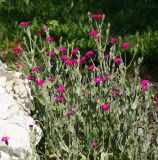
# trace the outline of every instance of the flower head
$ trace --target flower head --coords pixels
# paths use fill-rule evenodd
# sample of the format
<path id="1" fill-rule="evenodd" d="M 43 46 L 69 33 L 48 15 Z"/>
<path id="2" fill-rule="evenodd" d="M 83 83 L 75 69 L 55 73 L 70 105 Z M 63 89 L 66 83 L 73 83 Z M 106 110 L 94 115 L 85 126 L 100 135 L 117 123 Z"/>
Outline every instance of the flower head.
<path id="1" fill-rule="evenodd" d="M 27 80 L 30 80 L 31 81 L 35 79 L 35 76 L 31 75 L 30 74 L 27 78 Z"/>
<path id="2" fill-rule="evenodd" d="M 111 38 L 110 42 L 111 44 L 115 44 L 118 43 L 118 39 L 116 38 Z"/>
<path id="3" fill-rule="evenodd" d="M 81 64 L 85 63 L 85 62 L 87 58 L 88 57 L 85 56 L 81 57 L 81 58 L 79 62 Z"/>
<path id="4" fill-rule="evenodd" d="M 21 49 L 18 47 L 16 48 L 12 51 L 14 55 L 18 55 L 22 53 L 23 52 L 22 49 Z"/>
<path id="5" fill-rule="evenodd" d="M 94 52 L 90 50 L 91 51 L 87 51 L 85 54 L 85 57 L 90 57 L 94 55 Z"/>
<path id="6" fill-rule="evenodd" d="M 102 110 L 109 110 L 110 108 L 111 107 L 107 104 L 102 104 L 101 107 Z"/>
<path id="7" fill-rule="evenodd" d="M 29 25 L 30 23 L 31 25 L 31 21 L 26 21 L 28 22 L 20 22 L 18 26 L 20 27 L 24 27 Z"/>
<path id="8" fill-rule="evenodd" d="M 47 56 L 52 56 L 52 57 L 56 56 L 56 52 L 52 51 L 48 52 L 47 51 Z"/>
<path id="9" fill-rule="evenodd" d="M 19 68 L 22 66 L 20 64 L 16 64 L 16 68 L 20 69 Z"/>
<path id="10" fill-rule="evenodd" d="M 129 43 L 127 42 L 123 42 L 121 45 L 122 48 L 129 48 Z"/>
<path id="11" fill-rule="evenodd" d="M 49 36 L 44 40 L 48 43 L 50 43 L 55 41 L 55 38 L 53 37 Z"/>
<path id="12" fill-rule="evenodd" d="M 98 19 L 96 20 L 103 19 L 104 15 L 102 14 L 93 14 L 90 16 L 94 19 Z"/>
<path id="13" fill-rule="evenodd" d="M 57 101 L 64 101 L 65 98 L 62 96 L 57 96 L 59 97 L 55 97 L 54 100 Z"/>
<path id="14" fill-rule="evenodd" d="M 51 77 L 48 77 L 48 81 L 52 82 L 56 79 L 55 78 Z"/>
<path id="15" fill-rule="evenodd" d="M 122 59 L 118 57 L 119 58 L 115 58 L 114 61 L 116 63 L 121 63 L 122 61 Z"/>
<path id="16" fill-rule="evenodd" d="M 33 128 L 33 124 L 29 124 L 29 128 L 32 129 Z"/>
<path id="17" fill-rule="evenodd" d="M 63 86 L 59 86 L 56 91 L 58 93 L 62 93 L 65 89 L 65 87 Z"/>
<path id="18" fill-rule="evenodd" d="M 86 68 L 89 70 L 94 70 L 95 66 L 94 65 L 90 65 Z"/>
<path id="19" fill-rule="evenodd" d="M 158 98 L 155 98 L 155 101 L 158 105 Z"/>
<path id="20" fill-rule="evenodd" d="M 73 64 L 78 64 L 78 59 L 73 59 Z"/>
<path id="21" fill-rule="evenodd" d="M 66 65 L 78 64 L 78 60 L 76 59 L 68 59 L 63 63 Z"/>
<path id="22" fill-rule="evenodd" d="M 1 142 L 6 142 L 4 143 L 8 145 L 8 142 L 10 138 L 11 137 L 5 136 L 1 138 Z"/>
<path id="23" fill-rule="evenodd" d="M 150 81 L 148 80 L 142 80 L 141 83 L 141 89 L 144 91 L 149 89 L 149 85 Z"/>
<path id="24" fill-rule="evenodd" d="M 76 54 L 76 53 L 80 51 L 78 50 L 80 49 L 76 48 L 72 50 L 71 53 L 72 54 Z"/>
<path id="25" fill-rule="evenodd" d="M 68 50 L 64 47 L 60 47 L 62 48 L 59 48 L 59 52 L 66 52 Z"/>
<path id="26" fill-rule="evenodd" d="M 36 83 L 36 86 L 42 86 L 45 82 L 46 81 L 42 79 L 37 81 L 36 81 L 35 85 Z"/>
<path id="27" fill-rule="evenodd" d="M 66 55 L 62 55 L 61 54 L 60 59 L 64 61 L 68 60 L 68 56 Z"/>
<path id="28" fill-rule="evenodd" d="M 116 89 L 114 91 L 113 89 L 113 94 L 117 96 L 118 95 L 120 95 L 120 91 Z"/>
<path id="29" fill-rule="evenodd" d="M 68 59 L 63 63 L 66 65 L 72 65 L 73 64 L 73 60 L 72 59 Z"/>
<path id="30" fill-rule="evenodd" d="M 92 80 L 97 84 L 106 80 L 108 79 L 105 77 L 97 77 Z"/>
<path id="31" fill-rule="evenodd" d="M 67 111 L 66 115 L 69 117 L 73 115 L 74 114 L 74 110 L 71 108 L 70 107 Z"/>
<path id="32" fill-rule="evenodd" d="M 104 55 L 104 59 L 109 59 L 109 57 L 110 57 L 108 53 L 105 53 Z"/>
<path id="33" fill-rule="evenodd" d="M 96 30 L 91 30 L 91 32 L 90 30 L 88 34 L 91 36 L 93 36 L 97 34 L 99 32 Z"/>
<path id="34" fill-rule="evenodd" d="M 44 27 L 43 27 L 37 30 L 38 35 L 39 34 L 42 34 L 48 32 L 48 28 Z"/>
<path id="35" fill-rule="evenodd" d="M 94 149 L 97 145 L 96 140 L 93 140 L 91 144 L 91 145 Z"/>
<path id="36" fill-rule="evenodd" d="M 38 71 L 43 67 L 39 66 L 36 66 L 32 68 L 32 72 L 34 72 Z"/>

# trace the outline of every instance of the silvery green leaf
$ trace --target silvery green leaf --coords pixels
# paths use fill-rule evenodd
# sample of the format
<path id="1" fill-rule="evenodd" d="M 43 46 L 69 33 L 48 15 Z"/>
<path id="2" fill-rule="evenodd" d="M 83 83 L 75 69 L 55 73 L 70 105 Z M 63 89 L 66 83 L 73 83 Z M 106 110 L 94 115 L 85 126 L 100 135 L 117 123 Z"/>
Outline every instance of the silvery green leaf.
<path id="1" fill-rule="evenodd" d="M 135 110 L 137 107 L 138 101 L 138 97 L 136 97 L 135 100 L 132 105 L 131 108 Z"/>
<path id="2" fill-rule="evenodd" d="M 55 48 L 54 49 L 55 53 L 58 54 L 59 54 L 59 50 Z"/>
<path id="3" fill-rule="evenodd" d="M 147 151 L 149 148 L 149 146 L 151 142 L 152 135 L 148 134 L 147 137 L 147 138 L 144 144 L 143 145 L 143 151 L 146 152 L 147 152 Z"/>
<path id="4" fill-rule="evenodd" d="M 111 155 L 112 156 L 114 154 L 110 153 L 106 153 L 108 152 L 104 153 L 105 152 L 102 153 L 101 154 L 101 159 L 99 160 L 109 160 L 109 156 Z"/>
<path id="5" fill-rule="evenodd" d="M 101 159 L 99 160 L 108 160 L 108 155 L 105 153 L 101 153 Z"/>
<path id="6" fill-rule="evenodd" d="M 158 152 L 157 148 L 154 152 L 155 156 L 155 159 L 158 159 Z"/>
<path id="7" fill-rule="evenodd" d="M 81 92 L 81 88 L 79 87 L 77 87 L 76 92 L 78 96 L 79 96 Z"/>
<path id="8" fill-rule="evenodd" d="M 104 148 L 103 144 L 100 148 L 99 152 L 103 152 Z"/>
<path id="9" fill-rule="evenodd" d="M 79 160 L 87 160 L 85 156 L 81 153 L 79 154 L 81 157 L 81 159 Z"/>
<path id="10" fill-rule="evenodd" d="M 62 141 L 60 143 L 59 141 L 60 148 L 67 152 L 68 154 L 69 152 L 69 150 L 67 145 Z"/>
<path id="11" fill-rule="evenodd" d="M 137 107 L 137 103 L 138 102 L 134 101 L 131 107 L 134 111 Z"/>

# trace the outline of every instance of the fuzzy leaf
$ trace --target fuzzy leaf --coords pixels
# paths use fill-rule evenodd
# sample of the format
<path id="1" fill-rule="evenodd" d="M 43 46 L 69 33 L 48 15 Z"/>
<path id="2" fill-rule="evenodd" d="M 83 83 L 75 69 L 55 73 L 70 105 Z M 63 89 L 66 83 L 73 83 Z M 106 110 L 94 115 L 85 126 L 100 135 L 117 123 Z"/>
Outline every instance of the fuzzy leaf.
<path id="1" fill-rule="evenodd" d="M 87 160 L 85 156 L 81 153 L 79 154 L 81 157 L 81 159 L 79 160 Z"/>
<path id="2" fill-rule="evenodd" d="M 61 148 L 62 149 L 68 153 L 69 153 L 69 150 L 67 145 L 62 141 L 60 142 L 59 143 L 59 144 Z"/>

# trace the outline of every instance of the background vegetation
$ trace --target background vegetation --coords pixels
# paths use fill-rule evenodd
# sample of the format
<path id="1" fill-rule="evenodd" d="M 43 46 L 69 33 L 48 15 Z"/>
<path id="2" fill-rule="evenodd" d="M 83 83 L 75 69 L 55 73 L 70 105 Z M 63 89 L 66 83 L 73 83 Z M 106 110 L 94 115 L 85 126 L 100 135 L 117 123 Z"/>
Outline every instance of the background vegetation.
<path id="1" fill-rule="evenodd" d="M 22 34 L 21 30 L 17 27 L 19 22 L 32 20 L 32 29 L 37 30 L 40 26 L 47 25 L 50 29 L 51 33 L 57 38 L 61 37 L 61 36 L 70 42 L 75 41 L 78 46 L 82 48 L 87 44 L 87 33 L 89 28 L 88 25 L 84 25 L 88 20 L 87 16 L 86 16 L 88 12 L 97 13 L 104 13 L 106 16 L 106 22 L 111 22 L 111 31 L 112 35 L 117 35 L 122 37 L 126 39 L 132 39 L 133 43 L 139 43 L 140 47 L 140 51 L 139 55 L 144 55 L 145 59 L 144 63 L 145 67 L 144 69 L 148 72 L 155 72 L 155 68 L 157 68 L 158 60 L 158 51 L 157 47 L 158 41 L 158 35 L 157 31 L 158 25 L 158 1 L 156 0 L 114 0 L 102 0 L 98 1 L 94 0 L 65 0 L 67 1 L 59 0 L 16 0 L 0 0 L 0 41 L 1 47 L 4 51 L 7 45 L 8 48 L 12 43 L 10 43 L 11 40 L 20 39 L 22 38 Z"/>

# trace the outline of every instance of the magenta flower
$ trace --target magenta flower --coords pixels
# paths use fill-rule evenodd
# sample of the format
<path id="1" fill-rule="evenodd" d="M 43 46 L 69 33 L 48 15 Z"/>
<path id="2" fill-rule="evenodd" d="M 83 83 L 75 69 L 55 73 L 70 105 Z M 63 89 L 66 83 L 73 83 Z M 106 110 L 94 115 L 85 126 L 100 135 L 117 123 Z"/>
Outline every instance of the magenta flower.
<path id="1" fill-rule="evenodd" d="M 59 86 L 56 91 L 58 93 L 62 93 L 65 89 L 65 87 L 63 86 Z"/>
<path id="2" fill-rule="evenodd" d="M 104 15 L 102 14 L 93 14 L 90 16 L 94 19 L 98 19 L 96 20 L 103 19 Z"/>
<path id="3" fill-rule="evenodd" d="M 67 65 L 72 65 L 73 64 L 73 60 L 71 59 L 69 59 L 65 61 L 64 64 Z"/>
<path id="4" fill-rule="evenodd" d="M 48 37 L 44 40 L 48 43 L 54 42 L 55 40 L 55 38 L 50 36 Z"/>
<path id="5" fill-rule="evenodd" d="M 19 68 L 22 66 L 20 64 L 16 64 L 16 68 L 20 69 Z"/>
<path id="6" fill-rule="evenodd" d="M 87 51 L 85 55 L 85 57 L 89 57 L 94 55 L 94 52 L 92 51 Z"/>
<path id="7" fill-rule="evenodd" d="M 114 91 L 113 89 L 113 94 L 117 96 L 118 95 L 120 95 L 120 91 L 116 89 Z"/>
<path id="8" fill-rule="evenodd" d="M 94 70 L 95 66 L 94 65 L 90 65 L 86 68 L 89 70 Z"/>
<path id="9" fill-rule="evenodd" d="M 36 66 L 32 68 L 32 72 L 34 72 L 38 71 L 43 67 L 39 66 Z"/>
<path id="10" fill-rule="evenodd" d="M 104 81 L 108 79 L 104 77 L 97 77 L 92 80 L 96 83 L 96 84 Z"/>
<path id="11" fill-rule="evenodd" d="M 63 55 L 59 57 L 61 58 L 60 59 L 64 61 L 68 60 L 68 59 L 67 55 Z"/>
<path id="12" fill-rule="evenodd" d="M 151 81 L 147 80 L 142 80 L 141 83 L 142 84 L 144 85 L 145 84 L 149 83 Z"/>
<path id="13" fill-rule="evenodd" d="M 111 44 L 115 44 L 118 43 L 118 39 L 116 38 L 111 38 L 110 42 Z"/>
<path id="14" fill-rule="evenodd" d="M 76 59 L 68 59 L 63 63 L 66 65 L 78 64 L 78 60 Z"/>
<path id="15" fill-rule="evenodd" d="M 158 98 L 156 98 L 155 101 L 158 105 Z"/>
<path id="16" fill-rule="evenodd" d="M 66 115 L 69 117 L 73 115 L 74 114 L 74 110 L 71 108 L 70 107 L 67 111 Z"/>
<path id="17" fill-rule="evenodd" d="M 35 76 L 31 75 L 30 75 L 26 78 L 31 81 L 35 79 Z"/>
<path id="18" fill-rule="evenodd" d="M 59 48 L 59 52 L 66 52 L 68 50 L 64 47 L 60 47 L 62 48 Z"/>
<path id="19" fill-rule="evenodd" d="M 121 63 L 122 61 L 122 59 L 118 57 L 119 58 L 115 58 L 114 61 L 116 63 Z"/>
<path id="20" fill-rule="evenodd" d="M 9 142 L 10 137 L 6 136 L 1 138 L 1 142 L 3 142 L 8 145 L 8 140 Z"/>
<path id="21" fill-rule="evenodd" d="M 31 130 L 33 128 L 33 124 L 30 124 L 29 127 Z"/>
<path id="22" fill-rule="evenodd" d="M 142 80 L 141 83 L 141 89 L 144 91 L 149 89 L 149 85 L 150 81 L 148 80 Z"/>
<path id="23" fill-rule="evenodd" d="M 64 101 L 65 98 L 62 96 L 57 96 L 59 97 L 55 97 L 54 100 L 57 101 Z"/>
<path id="24" fill-rule="evenodd" d="M 93 140 L 91 144 L 91 145 L 94 149 L 97 145 L 96 140 Z"/>
<path id="25" fill-rule="evenodd" d="M 45 82 L 46 81 L 42 79 L 37 81 L 36 81 L 35 85 L 36 83 L 36 86 L 42 86 Z"/>
<path id="26" fill-rule="evenodd" d="M 110 55 L 109 57 L 109 54 L 105 53 L 107 54 L 104 54 L 104 59 L 109 59 Z"/>
<path id="27" fill-rule="evenodd" d="M 121 45 L 122 48 L 129 48 L 129 43 L 127 42 L 123 42 Z"/>
<path id="28" fill-rule="evenodd" d="M 73 64 L 78 64 L 78 59 L 73 59 Z"/>
<path id="29" fill-rule="evenodd" d="M 96 30 L 91 30 L 88 34 L 91 36 L 93 36 L 97 34 L 99 32 Z"/>
<path id="30" fill-rule="evenodd" d="M 52 57 L 56 56 L 56 52 L 52 51 L 48 52 L 47 51 L 47 56 L 52 56 Z"/>
<path id="31" fill-rule="evenodd" d="M 14 55 L 18 55 L 22 53 L 23 51 L 18 47 L 16 48 L 12 51 Z"/>
<path id="32" fill-rule="evenodd" d="M 52 82 L 56 79 L 55 78 L 51 77 L 48 77 L 48 81 Z"/>
<path id="33" fill-rule="evenodd" d="M 81 57 L 81 58 L 79 62 L 80 62 L 80 64 L 86 63 L 85 62 L 87 58 L 88 57 L 85 56 Z"/>
<path id="34" fill-rule="evenodd" d="M 76 54 L 76 53 L 80 51 L 78 50 L 80 49 L 76 48 L 70 52 L 72 53 L 70 54 Z"/>
<path id="35" fill-rule="evenodd" d="M 40 34 L 42 34 L 48 32 L 48 28 L 44 27 L 39 29 L 38 29 L 37 33 Z"/>
<path id="36" fill-rule="evenodd" d="M 102 110 L 109 110 L 110 108 L 111 107 L 107 104 L 102 104 L 101 107 Z"/>
<path id="37" fill-rule="evenodd" d="M 20 22 L 18 26 L 20 27 L 24 27 L 29 25 L 30 23 L 31 25 L 31 21 L 26 21 L 28 22 Z"/>

